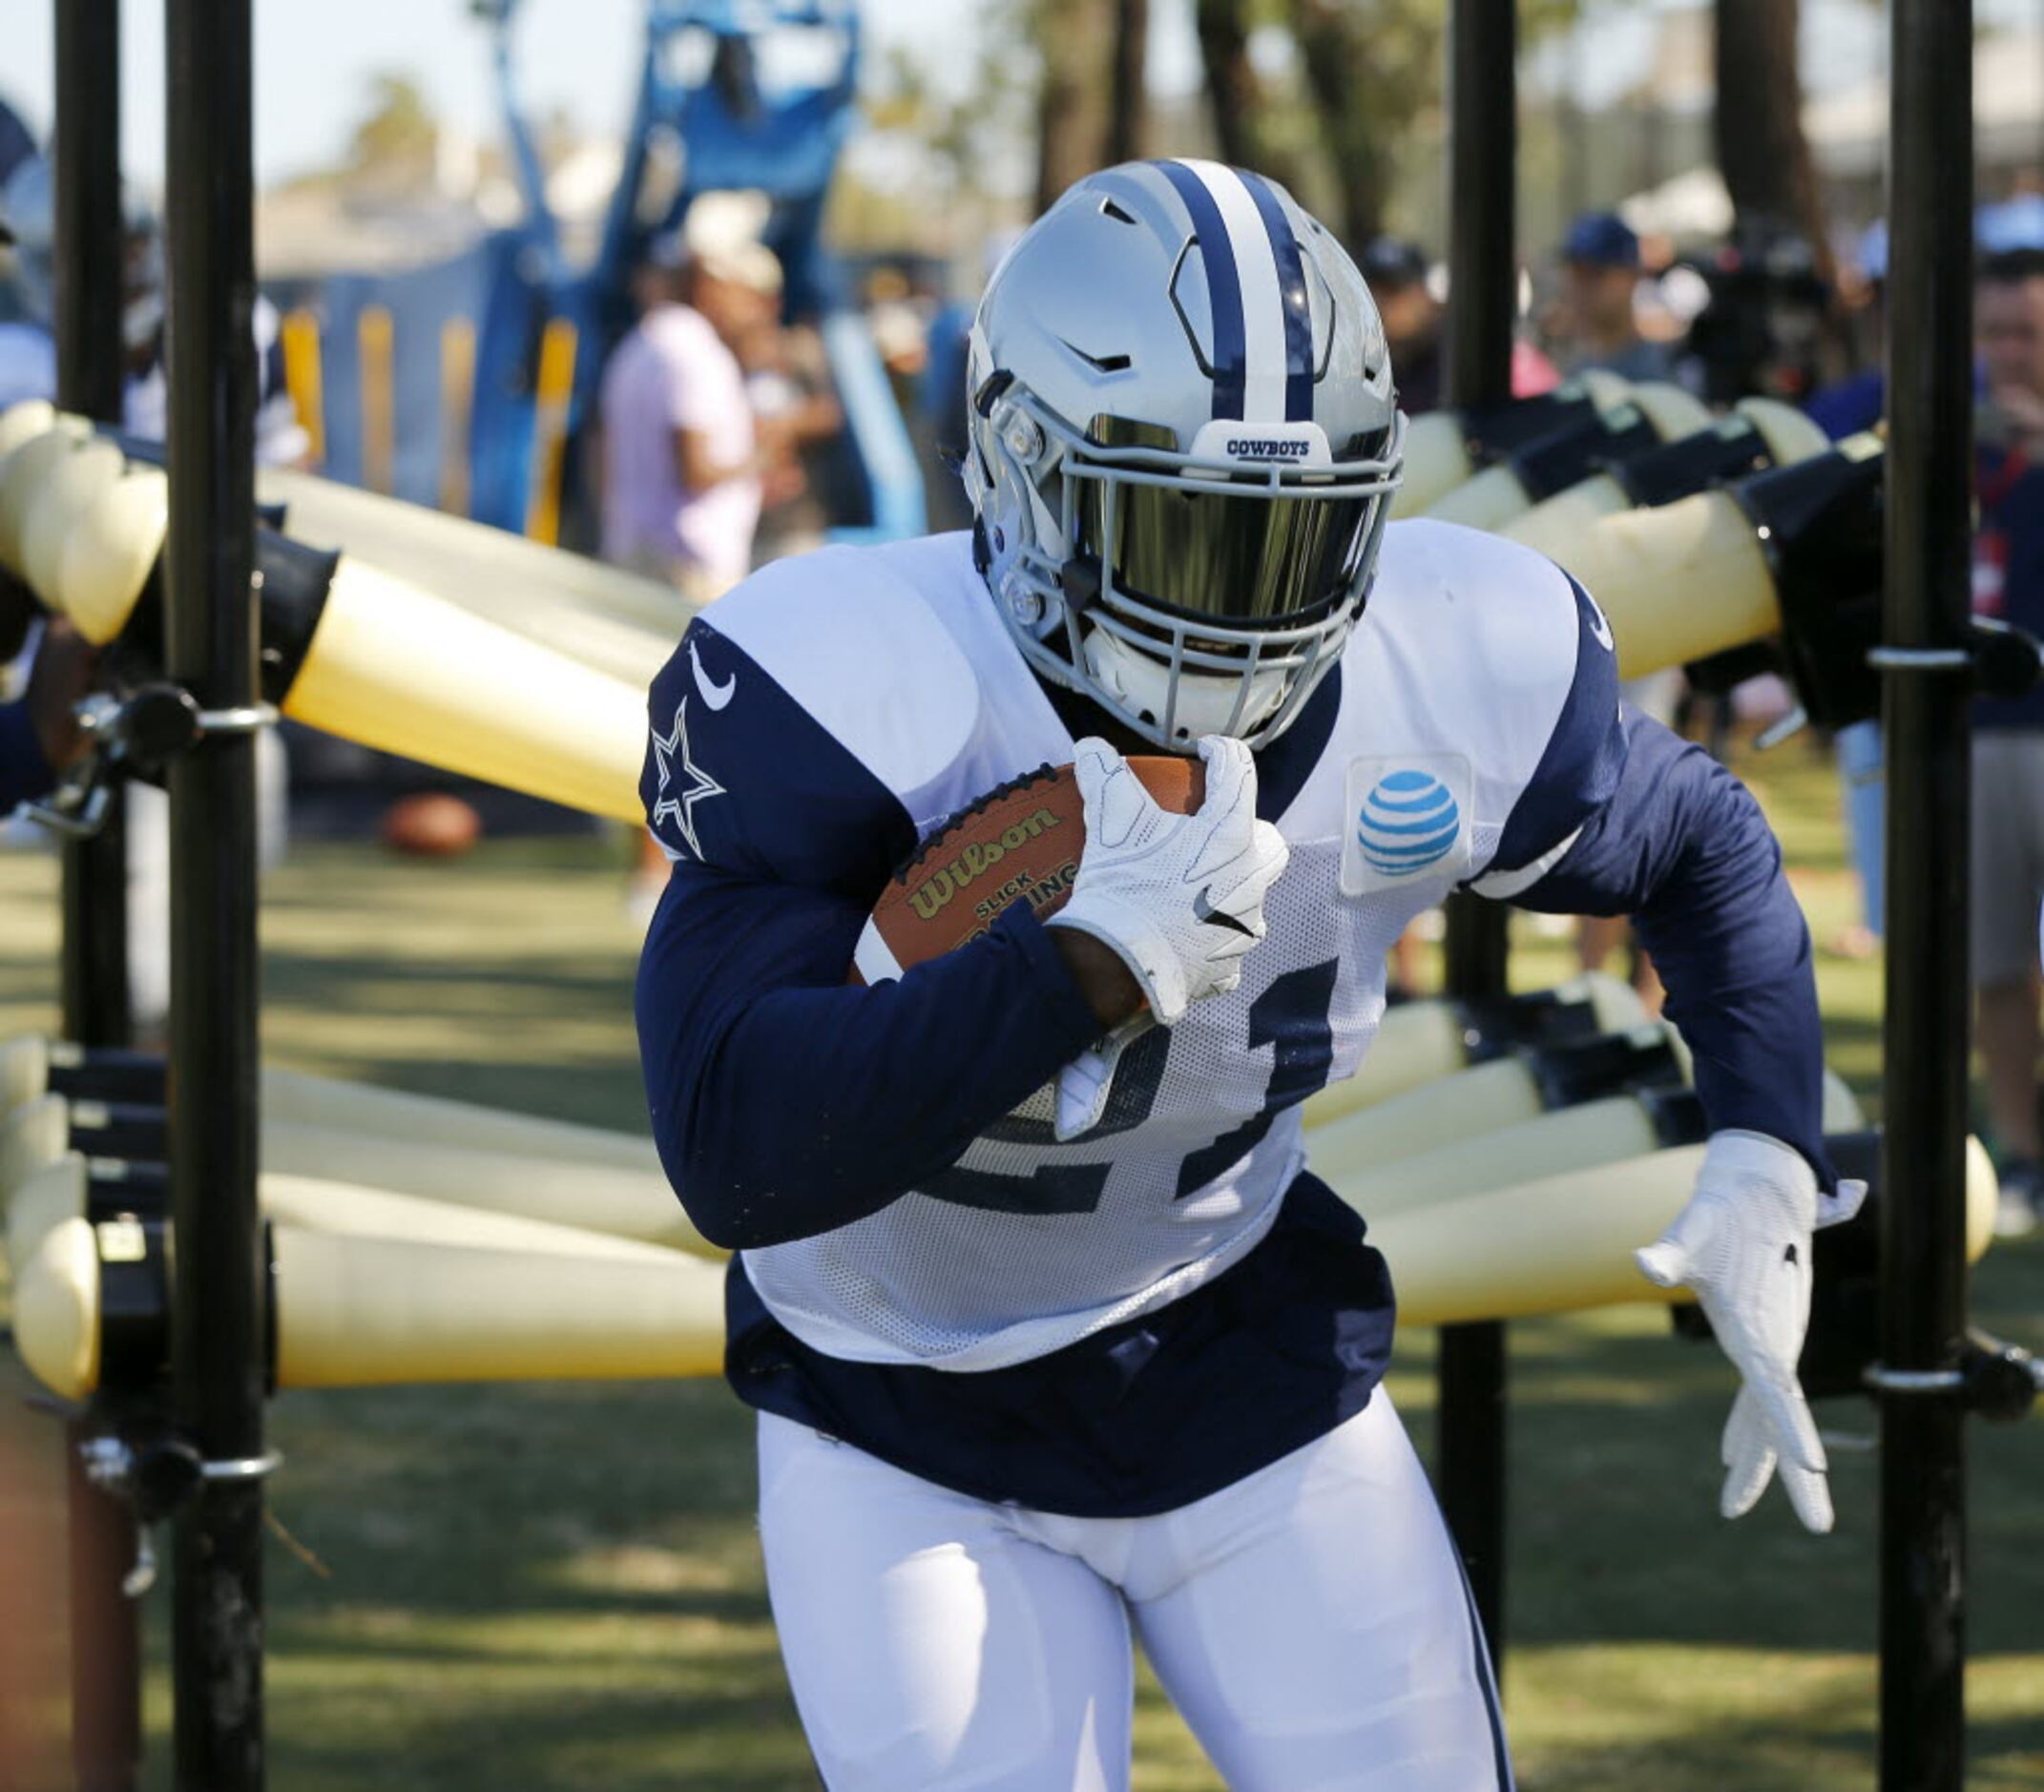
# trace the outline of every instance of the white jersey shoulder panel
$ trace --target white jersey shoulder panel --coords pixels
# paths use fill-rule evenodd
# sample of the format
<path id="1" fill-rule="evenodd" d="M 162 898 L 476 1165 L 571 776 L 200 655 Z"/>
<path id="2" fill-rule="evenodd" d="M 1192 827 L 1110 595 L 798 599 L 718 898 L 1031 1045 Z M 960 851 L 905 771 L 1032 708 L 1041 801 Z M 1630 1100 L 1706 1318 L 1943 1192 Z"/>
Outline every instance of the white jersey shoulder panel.
<path id="1" fill-rule="evenodd" d="M 971 558 L 970 536 L 959 533 L 869 547 L 833 547 L 768 566 L 704 612 L 702 621 L 738 646 L 903 802 L 920 832 L 926 832 L 988 790 L 1026 770 L 1071 760 L 1071 739 L 1009 638 Z"/>
<path id="2" fill-rule="evenodd" d="M 1497 536 L 1450 524 L 1414 519 L 1387 527 L 1368 604 L 1345 654 L 1343 701 L 1325 761 L 1467 759 L 1470 774 L 1474 832 L 1471 874 L 1481 874 L 1514 806 L 1540 764 L 1574 686 L 1582 628 L 1568 575 L 1540 553 Z"/>

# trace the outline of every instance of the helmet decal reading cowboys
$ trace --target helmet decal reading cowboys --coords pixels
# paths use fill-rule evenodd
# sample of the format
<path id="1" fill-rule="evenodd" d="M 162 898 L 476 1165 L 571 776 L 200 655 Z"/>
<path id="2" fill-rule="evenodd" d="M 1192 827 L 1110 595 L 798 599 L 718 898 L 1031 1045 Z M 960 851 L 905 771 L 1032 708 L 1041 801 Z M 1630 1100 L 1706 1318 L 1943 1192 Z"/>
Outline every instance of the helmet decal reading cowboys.
<path id="1" fill-rule="evenodd" d="M 983 573 L 1017 645 L 1041 677 L 1084 692 L 1148 740 L 1182 750 L 1200 734 L 1230 733 L 1259 745 L 1283 732 L 1333 666 L 1363 605 L 1401 461 L 1402 434 L 1381 324 L 1362 276 L 1332 237 L 1276 185 L 1252 172 L 1190 160 L 1122 164 L 1078 182 L 1012 249 L 983 299 L 972 333 L 967 484 L 976 513 Z"/>

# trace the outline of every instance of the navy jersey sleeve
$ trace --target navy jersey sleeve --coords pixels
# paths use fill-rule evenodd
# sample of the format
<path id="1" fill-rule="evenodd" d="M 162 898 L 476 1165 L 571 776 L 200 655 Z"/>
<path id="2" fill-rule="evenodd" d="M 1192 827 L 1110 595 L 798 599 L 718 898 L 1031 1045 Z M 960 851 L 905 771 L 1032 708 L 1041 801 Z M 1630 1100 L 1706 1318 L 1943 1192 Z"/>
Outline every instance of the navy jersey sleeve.
<path id="1" fill-rule="evenodd" d="M 866 1217 L 955 1161 L 981 1128 L 1027 1098 L 1100 1031 L 1026 903 L 971 944 L 874 988 L 846 986 L 854 945 L 882 886 L 917 841 L 912 821 L 890 790 L 734 643 L 699 619 L 651 690 L 651 741 L 641 786 L 650 828 L 674 864 L 641 956 L 635 1004 L 654 1136 L 669 1177 L 703 1236 L 729 1248 L 757 1248 L 817 1234 Z"/>
<path id="2" fill-rule="evenodd" d="M 1665 1009 L 1694 1054 L 1696 1086 L 1713 1129 L 1746 1128 L 1779 1138 L 1805 1155 L 1827 1188 L 1835 1179 L 1822 1145 L 1822 1041 L 1808 930 L 1784 875 L 1779 844 L 1750 792 L 1700 748 L 1628 708 L 1621 713 L 1622 756 L 1610 794 L 1581 823 L 1550 869 L 1511 898 L 1522 906 L 1555 913 L 1630 915 L 1669 993 Z M 1565 792 L 1550 799 L 1565 809 Z"/>
<path id="3" fill-rule="evenodd" d="M 54 784 L 54 774 L 45 759 L 26 701 L 0 706 L 0 818 L 19 803 L 46 794 Z"/>

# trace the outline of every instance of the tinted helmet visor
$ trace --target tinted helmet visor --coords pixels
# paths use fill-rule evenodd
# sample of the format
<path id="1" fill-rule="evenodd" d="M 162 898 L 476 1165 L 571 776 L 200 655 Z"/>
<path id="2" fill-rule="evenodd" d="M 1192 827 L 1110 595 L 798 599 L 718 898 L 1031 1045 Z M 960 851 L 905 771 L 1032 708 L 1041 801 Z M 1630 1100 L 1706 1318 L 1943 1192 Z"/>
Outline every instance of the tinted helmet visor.
<path id="1" fill-rule="evenodd" d="M 1351 594 L 1368 548 L 1380 497 L 1317 495 L 1304 480 L 1275 491 L 1258 475 L 1234 491 L 1225 477 L 1166 485 L 1090 478 L 1080 482 L 1077 506 L 1078 552 L 1099 562 L 1115 591 L 1192 618 L 1209 619 L 1238 627 L 1283 627 L 1311 621 Z M 1170 447 L 1171 435 L 1151 426 L 1102 417 L 1088 433 L 1106 447 Z"/>

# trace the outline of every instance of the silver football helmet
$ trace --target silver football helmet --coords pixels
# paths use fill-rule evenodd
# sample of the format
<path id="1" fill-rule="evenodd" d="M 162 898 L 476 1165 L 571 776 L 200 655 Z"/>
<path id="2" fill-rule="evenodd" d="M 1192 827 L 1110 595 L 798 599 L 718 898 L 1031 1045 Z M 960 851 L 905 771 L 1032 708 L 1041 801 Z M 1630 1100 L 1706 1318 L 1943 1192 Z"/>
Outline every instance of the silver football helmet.
<path id="1" fill-rule="evenodd" d="M 1176 750 L 1211 732 L 1263 745 L 1288 727 L 1337 658 L 1363 605 L 1401 464 L 1403 432 L 1382 323 L 1360 272 L 1333 237 L 1277 185 L 1254 174 L 1198 160 L 1122 164 L 1080 180 L 1015 243 L 991 279 L 971 329 L 967 487 L 976 516 L 982 570 L 1019 649 L 1045 679 L 1083 692 L 1151 742 Z"/>

